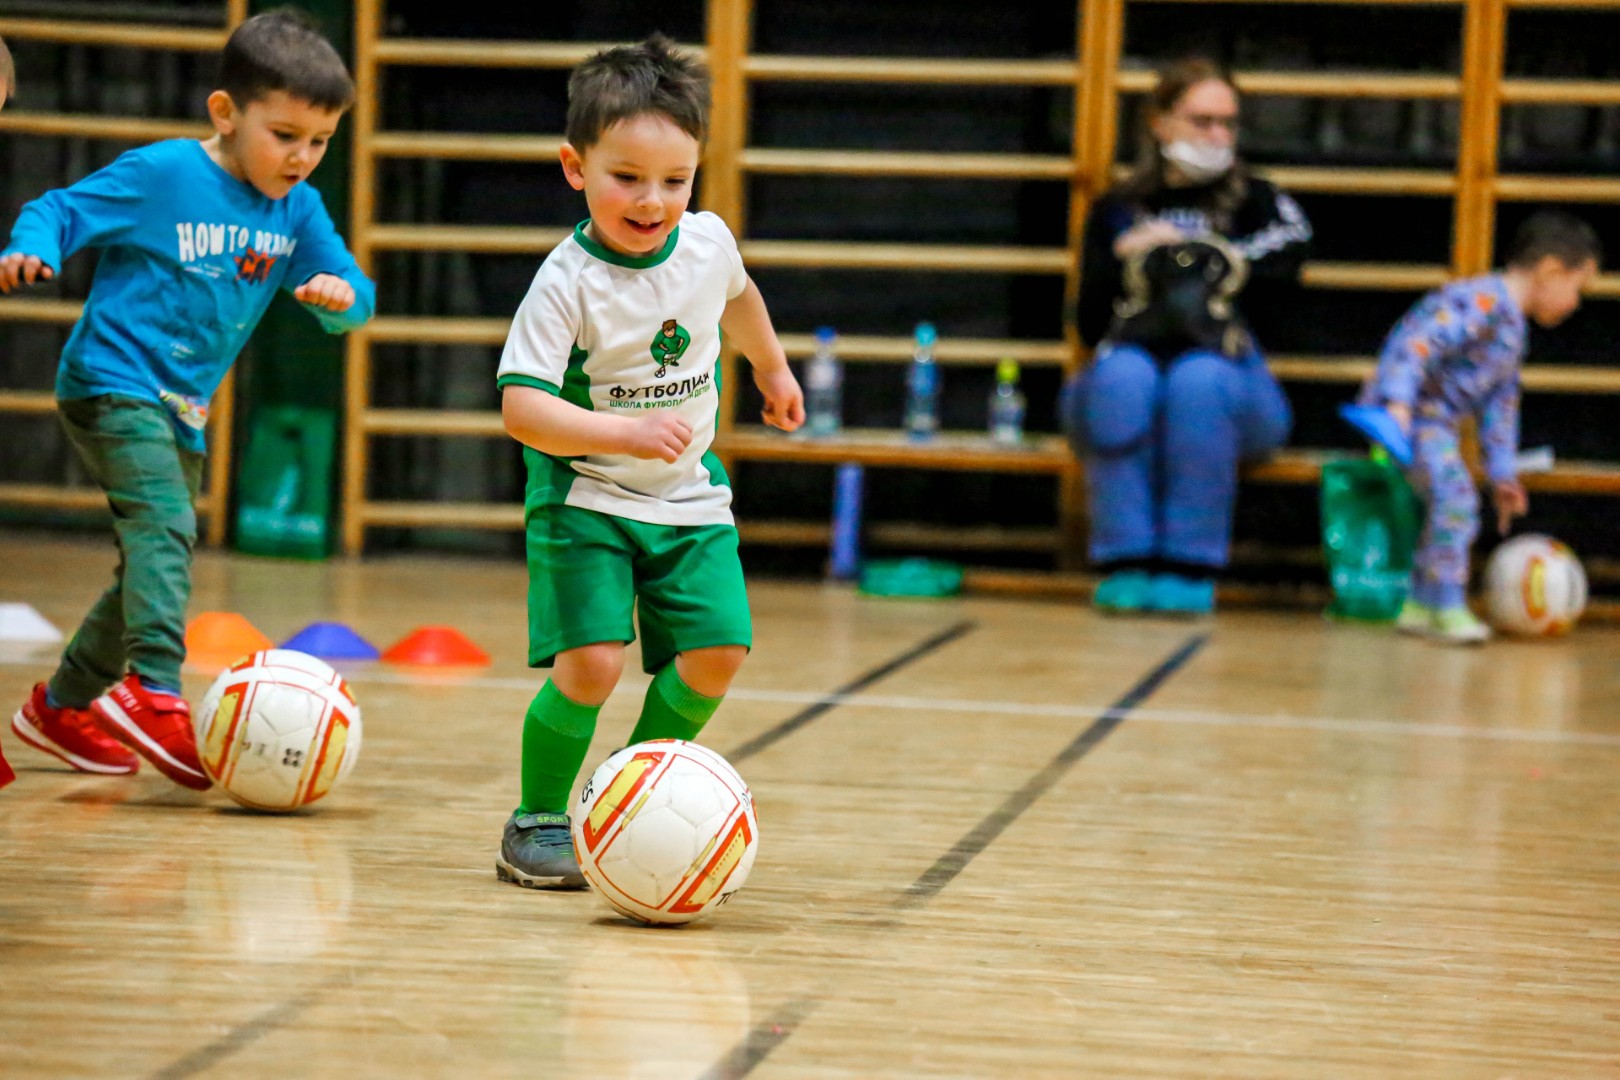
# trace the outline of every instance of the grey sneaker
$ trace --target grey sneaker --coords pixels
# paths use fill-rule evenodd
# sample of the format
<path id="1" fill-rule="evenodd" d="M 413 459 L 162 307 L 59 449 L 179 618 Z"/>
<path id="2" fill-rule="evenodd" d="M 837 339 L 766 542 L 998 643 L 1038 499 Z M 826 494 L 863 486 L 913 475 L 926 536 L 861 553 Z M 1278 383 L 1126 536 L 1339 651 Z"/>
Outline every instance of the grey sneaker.
<path id="1" fill-rule="evenodd" d="M 515 811 L 506 824 L 496 865 L 498 878 L 528 888 L 565 889 L 581 889 L 587 886 L 575 856 L 567 814 L 520 814 Z"/>

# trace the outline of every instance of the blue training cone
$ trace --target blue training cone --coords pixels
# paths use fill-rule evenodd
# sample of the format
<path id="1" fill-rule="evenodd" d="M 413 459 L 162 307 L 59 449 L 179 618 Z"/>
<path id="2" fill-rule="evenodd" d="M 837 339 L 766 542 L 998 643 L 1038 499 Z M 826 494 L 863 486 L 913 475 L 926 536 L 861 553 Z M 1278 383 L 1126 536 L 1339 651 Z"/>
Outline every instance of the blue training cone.
<path id="1" fill-rule="evenodd" d="M 1413 452 L 1410 440 L 1387 410 L 1377 407 L 1346 404 L 1340 407 L 1339 414 L 1374 444 L 1383 447 L 1396 462 L 1404 467 L 1412 464 Z"/>
<path id="2" fill-rule="evenodd" d="M 317 622 L 309 625 L 281 644 L 281 648 L 300 651 L 323 660 L 349 660 L 372 661 L 379 659 L 379 650 L 350 628 L 340 623 L 330 622 Z"/>

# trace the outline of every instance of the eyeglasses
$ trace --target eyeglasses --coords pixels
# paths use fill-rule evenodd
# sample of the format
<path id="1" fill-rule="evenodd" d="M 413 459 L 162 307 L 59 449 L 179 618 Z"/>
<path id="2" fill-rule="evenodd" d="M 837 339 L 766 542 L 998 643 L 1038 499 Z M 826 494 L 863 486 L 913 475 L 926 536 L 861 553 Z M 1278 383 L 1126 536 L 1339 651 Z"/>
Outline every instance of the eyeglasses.
<path id="1" fill-rule="evenodd" d="M 1174 117 L 1190 124 L 1201 132 L 1211 132 L 1218 128 L 1222 128 L 1231 133 L 1235 133 L 1240 129 L 1241 123 L 1240 117 L 1236 115 L 1194 114 L 1171 113 Z"/>

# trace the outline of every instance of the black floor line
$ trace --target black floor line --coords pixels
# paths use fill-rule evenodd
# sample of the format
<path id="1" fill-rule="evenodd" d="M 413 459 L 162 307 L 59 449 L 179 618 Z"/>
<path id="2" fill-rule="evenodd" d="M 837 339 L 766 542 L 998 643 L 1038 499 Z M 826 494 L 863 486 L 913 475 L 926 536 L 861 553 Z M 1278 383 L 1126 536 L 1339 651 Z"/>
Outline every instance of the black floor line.
<path id="1" fill-rule="evenodd" d="M 1057 783 L 1068 770 L 1105 739 L 1117 727 L 1205 644 L 1208 635 L 1193 635 L 1108 708 L 1031 779 L 988 814 L 894 900 L 894 913 L 873 920 L 874 928 L 895 925 L 898 913 L 920 907 L 932 899 L 1001 833 Z M 799 1025 L 823 1004 L 830 995 L 823 993 L 793 998 L 760 1024 L 701 1076 L 698 1080 L 741 1080 L 759 1066 L 767 1056 L 794 1034 Z"/>
<path id="2" fill-rule="evenodd" d="M 860 691 L 963 636 L 975 627 L 974 621 L 962 621 L 944 630 L 832 692 L 794 715 L 723 755 L 734 765 L 755 755 L 808 724 L 837 706 L 843 697 Z"/>
<path id="3" fill-rule="evenodd" d="M 214 1041 L 188 1054 L 149 1076 L 149 1080 L 183 1080 L 208 1070 L 260 1038 L 288 1025 L 332 988 L 352 982 L 352 972 L 345 972 L 341 977 L 329 980 L 275 1006 L 233 1029 Z"/>

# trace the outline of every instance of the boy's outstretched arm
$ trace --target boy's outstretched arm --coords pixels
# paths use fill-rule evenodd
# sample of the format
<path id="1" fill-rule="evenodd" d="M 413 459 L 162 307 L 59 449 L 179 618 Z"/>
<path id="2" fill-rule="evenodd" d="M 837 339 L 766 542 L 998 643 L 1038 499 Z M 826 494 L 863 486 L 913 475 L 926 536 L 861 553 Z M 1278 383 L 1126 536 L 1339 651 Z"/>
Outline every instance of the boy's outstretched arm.
<path id="1" fill-rule="evenodd" d="M 624 454 L 643 459 L 659 459 L 673 464 L 692 441 L 692 429 L 671 410 L 653 409 L 633 418 L 584 409 L 565 401 L 548 390 L 522 384 L 506 386 L 502 391 L 502 412 L 505 429 L 515 440 L 544 453 L 560 457 L 575 457 L 593 454 Z"/>
<path id="2" fill-rule="evenodd" d="M 336 230 L 319 196 L 313 199 L 311 211 L 299 228 L 298 241 L 283 287 L 308 308 L 328 333 L 341 334 L 357 328 L 372 318 L 375 308 L 375 285 L 361 270 Z"/>
<path id="3" fill-rule="evenodd" d="M 18 285 L 51 279 L 66 258 L 82 248 L 116 243 L 139 223 L 147 185 L 146 169 L 140 158 L 127 154 L 68 188 L 53 190 L 25 205 L 12 229 L 11 238 L 0 258 L 0 292 L 9 292 Z"/>
<path id="4" fill-rule="evenodd" d="M 1520 391 L 1517 377 L 1503 381 L 1485 402 L 1479 417 L 1479 434 L 1481 451 L 1491 488 L 1492 500 L 1497 513 L 1498 532 L 1506 536 L 1514 519 L 1528 512 L 1528 496 L 1517 476 L 1517 458 L 1519 438 L 1519 405 Z"/>
<path id="5" fill-rule="evenodd" d="M 768 425 L 790 432 L 801 426 L 805 418 L 803 393 L 789 366 L 788 361 L 772 325 L 762 295 L 750 276 L 744 291 L 728 302 L 719 321 L 723 332 L 735 342 L 752 366 L 755 382 L 766 399 L 762 417 Z"/>

